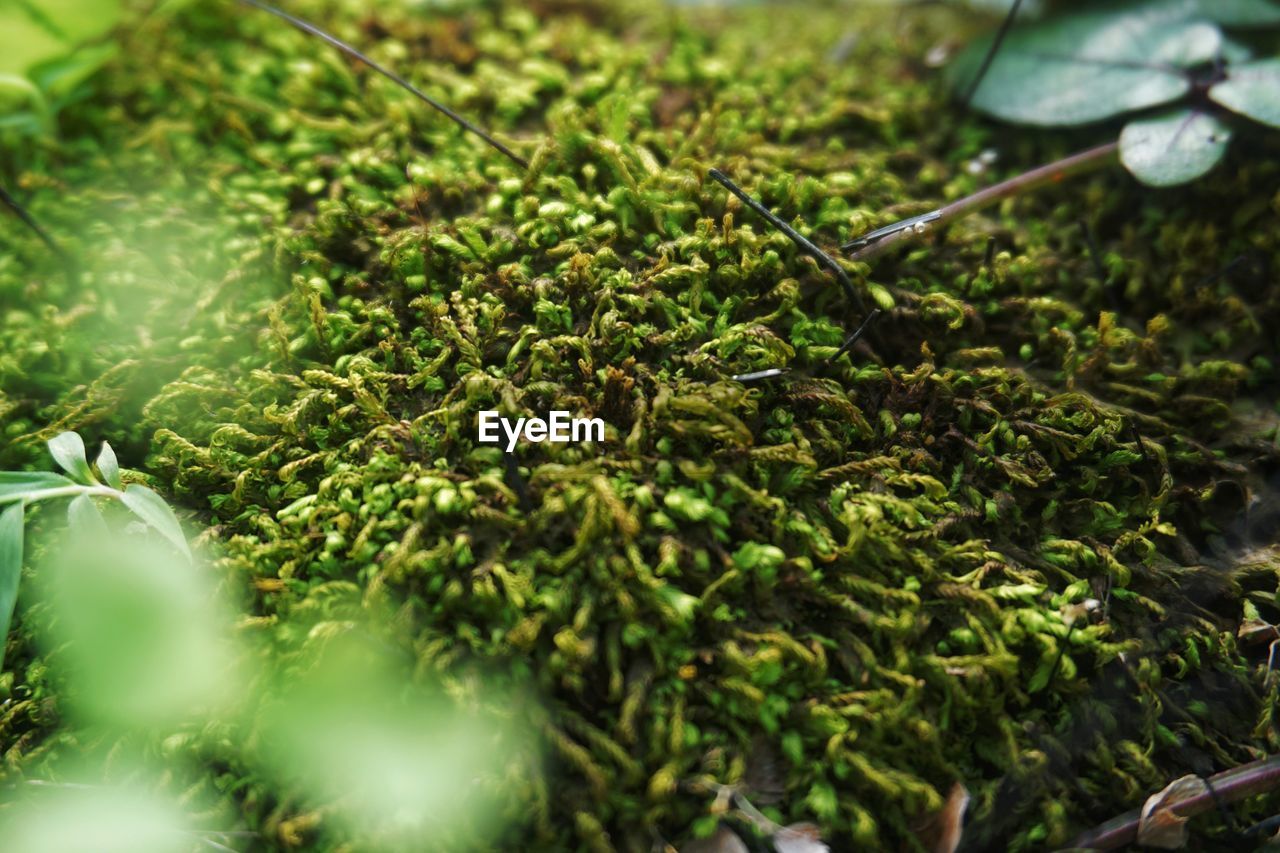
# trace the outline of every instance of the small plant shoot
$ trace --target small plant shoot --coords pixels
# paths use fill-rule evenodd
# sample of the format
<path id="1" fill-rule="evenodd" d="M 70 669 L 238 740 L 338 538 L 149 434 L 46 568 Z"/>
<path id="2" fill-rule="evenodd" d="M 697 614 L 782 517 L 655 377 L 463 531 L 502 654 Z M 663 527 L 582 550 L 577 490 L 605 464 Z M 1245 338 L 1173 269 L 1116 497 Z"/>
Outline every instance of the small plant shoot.
<path id="1" fill-rule="evenodd" d="M 66 506 L 67 519 L 73 531 L 97 537 L 108 532 L 97 500 L 115 501 L 126 507 L 139 519 L 169 542 L 175 550 L 190 561 L 191 553 L 178 519 L 167 503 L 151 489 L 139 483 L 123 485 L 116 455 L 108 443 L 103 442 L 96 460 L 97 473 L 89 464 L 83 439 L 78 433 L 67 431 L 48 441 L 48 451 L 65 474 L 46 472 L 0 472 L 0 629 L 6 638 L 15 606 L 23 564 L 26 512 L 32 505 L 58 502 Z"/>

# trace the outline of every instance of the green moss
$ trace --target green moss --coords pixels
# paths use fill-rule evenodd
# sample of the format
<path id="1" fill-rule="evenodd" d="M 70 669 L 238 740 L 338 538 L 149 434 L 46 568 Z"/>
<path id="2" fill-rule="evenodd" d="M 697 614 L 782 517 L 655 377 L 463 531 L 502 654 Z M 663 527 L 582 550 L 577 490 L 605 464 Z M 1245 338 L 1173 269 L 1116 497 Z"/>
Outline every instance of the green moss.
<path id="1" fill-rule="evenodd" d="M 917 62 L 947 23 L 913 18 L 904 44 L 881 18 L 851 21 L 847 10 L 742 10 L 688 22 L 654 7 L 541 2 L 439 16 L 332 3 L 297 6 L 523 147 L 534 164 L 527 174 L 377 78 L 265 16 L 198 9 L 135 28 L 95 100 L 69 118 L 44 167 L 17 176 L 47 226 L 73 238 L 87 269 L 77 292 L 21 233 L 0 269 L 5 311 L 0 339 L 4 466 L 39 462 L 40 441 L 65 427 L 109 439 L 202 523 L 228 577 L 257 589 L 253 609 L 284 644 L 297 640 L 291 625 L 392 607 L 386 638 L 416 655 L 422 675 L 462 681 L 478 668 L 498 687 L 532 688 L 549 761 L 511 810 L 522 848 L 648 849 L 651 827 L 678 838 L 711 804 L 679 783 L 700 780 L 782 787 L 780 817 L 818 820 L 838 845 L 901 846 L 957 779 L 974 793 L 968 838 L 1014 850 L 1061 842 L 1185 773 L 1232 766 L 1276 747 L 1262 655 L 1233 638 L 1246 599 L 1275 619 L 1275 573 L 1274 534 L 1239 523 L 1277 461 L 1275 334 L 1280 295 L 1250 264 L 1276 262 L 1277 165 L 1262 143 L 1239 146 L 1210 181 L 1170 193 L 1141 190 L 1119 169 L 1003 207 L 895 260 L 854 268 L 856 283 L 892 310 L 871 342 L 831 365 L 826 360 L 858 321 L 831 278 L 703 175 L 718 166 L 824 246 L 987 183 L 965 165 L 990 145 L 1009 174 L 1093 142 L 1094 136 L 1014 131 L 955 114 Z M 42 669 L 20 632 L 11 638 L 0 732 L 9 777 L 32 771 L 57 745 Z M 522 416 L 559 408 L 607 420 L 604 446 L 521 446 L 528 511 L 498 449 L 475 444 L 475 413 L 487 407 Z M 218 782 L 272 848 L 316 844 L 323 826 L 260 781 Z M 1077 221 L 1094 223 L 1107 281 L 1099 281 Z M 788 378 L 743 387 L 732 374 L 790 366 Z M 851 58 L 825 61 L 846 26 L 861 34 Z M 767 755 L 781 778 L 758 779 Z M 1086 599 L 1106 602 L 1082 622 Z"/>

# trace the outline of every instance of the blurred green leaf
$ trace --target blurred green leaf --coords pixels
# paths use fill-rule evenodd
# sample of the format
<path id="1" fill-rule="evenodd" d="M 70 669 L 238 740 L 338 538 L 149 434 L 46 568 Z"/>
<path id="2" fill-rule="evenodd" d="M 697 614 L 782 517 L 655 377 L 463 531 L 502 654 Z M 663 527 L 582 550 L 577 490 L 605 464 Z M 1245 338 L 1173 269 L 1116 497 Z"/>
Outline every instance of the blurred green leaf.
<path id="1" fill-rule="evenodd" d="M 4 648 L 16 602 L 23 560 L 24 514 L 25 509 L 24 504 L 18 503 L 0 512 L 0 668 L 3 664 Z"/>
<path id="2" fill-rule="evenodd" d="M 44 96 L 38 86 L 25 76 L 9 73 L 0 73 L 0 103 L 5 105 L 32 103 L 43 106 L 45 102 Z"/>
<path id="3" fill-rule="evenodd" d="M 986 13 L 1003 15 L 1008 13 L 1013 6 L 1014 0 L 963 0 L 963 4 Z M 1023 20 L 1040 16 L 1044 11 L 1044 0 L 1025 0 L 1019 10 L 1019 17 Z"/>
<path id="4" fill-rule="evenodd" d="M 1148 0 L 1146 6 L 1159 9 L 1165 14 L 1180 16 L 1184 19 L 1200 19 L 1213 21 L 1228 27 L 1280 26 L 1280 7 L 1269 0 Z"/>
<path id="5" fill-rule="evenodd" d="M 113 449 L 105 440 L 96 460 L 96 465 L 105 482 L 113 488 L 121 490 L 121 483 L 120 470 L 117 457 Z"/>
<path id="6" fill-rule="evenodd" d="M 23 75 L 34 64 L 66 52 L 70 47 L 65 40 L 50 33 L 30 17 L 26 10 L 11 2 L 0 2 L 0 73 Z"/>
<path id="7" fill-rule="evenodd" d="M 108 534 L 108 529 L 104 518 L 101 512 L 90 496 L 86 494 L 80 494 L 73 499 L 68 506 L 68 522 L 73 532 L 86 535 L 100 539 L 104 539 Z"/>
<path id="8" fill-rule="evenodd" d="M 1233 111 L 1273 127 L 1280 127 L 1280 58 L 1272 58 L 1238 66 L 1231 69 L 1227 80 L 1212 87 L 1208 93 L 1211 99 Z"/>
<path id="9" fill-rule="evenodd" d="M 105 33 L 120 21 L 124 10 L 123 0 L 8 0 L 26 13 L 27 18 L 46 32 L 60 38 L 63 42 L 72 46 Z"/>
<path id="10" fill-rule="evenodd" d="M 1013 30 L 995 57 L 972 100 L 973 107 L 999 118 L 1034 125 L 1067 125 L 1082 124 L 1172 101 L 1190 91 L 1190 81 L 1179 69 L 1213 60 L 1223 45 L 1221 33 L 1213 24 L 1173 19 L 1161 6 L 1116 12 L 1094 12 L 1054 18 Z M 976 75 L 992 41 L 990 37 L 970 45 L 950 68 L 951 80 L 962 91 Z"/>
<path id="11" fill-rule="evenodd" d="M 81 48 L 67 55 L 36 64 L 29 71 L 30 77 L 39 90 L 54 98 L 63 98 L 87 80 L 118 54 L 118 47 L 114 44 L 103 44 Z"/>
<path id="12" fill-rule="evenodd" d="M 1210 170 L 1222 158 L 1231 137 L 1231 129 L 1216 117 L 1188 109 L 1182 109 L 1131 122 L 1124 128 L 1120 138 L 1120 157 L 1125 166 L 1143 183 L 1159 187 L 1176 185 L 1195 179 Z"/>
<path id="13" fill-rule="evenodd" d="M 65 703 L 80 719 L 132 729 L 173 725 L 236 700 L 240 689 L 234 670 L 235 650 L 228 641 L 230 620 L 218 599 L 211 574 L 197 570 L 160 542 L 112 532 L 108 537 L 94 536 L 78 526 L 35 575 L 40 587 L 40 601 L 48 604 L 49 616 L 32 626 L 46 651 L 57 649 L 56 665 L 66 685 Z"/>
<path id="14" fill-rule="evenodd" d="M 110 787 L 76 785 L 28 790 L 6 806 L 4 821 L 0 822 L 0 849 L 7 851 L 30 851 L 40 853 L 170 853 L 202 849 L 192 840 L 187 823 L 177 803 L 166 802 L 147 792 Z"/>
<path id="15" fill-rule="evenodd" d="M 311 629 L 317 645 L 305 668 L 280 678 L 279 690 L 258 716 L 263 747 L 254 756 L 265 774 L 296 786 L 314 807 L 323 808 L 360 838 L 362 851 L 476 849 L 476 835 L 499 825 L 492 810 L 511 794 L 512 775 L 502 771 L 528 734 L 506 719 L 467 702 L 465 707 L 454 704 L 445 693 L 420 687 L 402 661 L 368 636 L 355 636 L 351 623 L 329 624 Z"/>
<path id="16" fill-rule="evenodd" d="M 179 522 L 169 505 L 157 494 L 144 486 L 135 484 L 129 486 L 122 492 L 121 499 L 138 517 L 165 537 L 190 560 L 191 554 Z"/>
<path id="17" fill-rule="evenodd" d="M 56 436 L 47 443 L 49 451 L 58 465 L 80 483 L 97 483 L 96 478 L 89 466 L 86 456 L 86 450 L 83 440 L 78 433 L 67 431 Z"/>
<path id="18" fill-rule="evenodd" d="M 23 499 L 45 490 L 64 488 L 76 485 L 73 481 L 63 475 L 50 472 L 0 472 L 0 503 Z"/>

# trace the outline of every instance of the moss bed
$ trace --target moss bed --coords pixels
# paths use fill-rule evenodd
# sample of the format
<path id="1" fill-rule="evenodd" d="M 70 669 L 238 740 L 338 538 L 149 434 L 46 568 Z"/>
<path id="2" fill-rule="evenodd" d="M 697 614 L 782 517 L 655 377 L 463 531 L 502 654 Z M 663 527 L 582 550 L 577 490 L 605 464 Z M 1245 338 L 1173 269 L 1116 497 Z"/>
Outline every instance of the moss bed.
<path id="1" fill-rule="evenodd" d="M 527 173 L 372 73 L 267 16 L 229 4 L 201 4 L 127 25 L 119 58 L 59 120 L 59 137 L 15 154 L 6 179 L 81 261 L 78 285 L 16 223 L 5 221 L 0 269 L 0 468 L 48 467 L 42 442 L 65 428 L 106 440 L 182 512 L 215 570 L 252 597 L 242 629 L 283 645 L 306 642 L 307 626 L 370 615 L 385 640 L 413 655 L 421 678 L 487 685 L 530 698 L 509 712 L 534 725 L 545 760 L 508 803 L 504 849 L 635 850 L 710 829 L 706 780 L 735 784 L 781 819 L 816 821 L 835 849 L 918 849 L 916 830 L 959 780 L 970 790 L 967 849 L 1040 849 L 1138 804 L 1176 777 L 1233 767 L 1278 750 L 1266 651 L 1240 628 L 1278 620 L 1277 583 L 1280 195 L 1274 136 L 1242 141 L 1210 178 L 1172 192 L 1143 189 L 1117 167 L 1002 206 L 915 247 L 848 270 L 864 299 L 887 309 L 874 334 L 833 363 L 828 358 L 862 316 L 818 266 L 705 175 L 717 166 L 824 247 L 1107 138 L 1112 129 L 1047 133 L 989 124 L 952 107 L 925 55 L 973 23 L 960 14 L 814 4 L 679 12 L 656 3 L 516 2 L 456 10 L 300 0 L 289 8 L 322 23 L 511 142 L 533 162 Z M 0 676 L 0 781 L 42 773 L 81 737 L 60 724 L 56 687 L 23 628 L 24 598 Z M 265 849 L 361 846 L 195 737 L 205 785 Z M 560 408 L 607 422 L 603 445 L 521 445 L 514 477 L 500 449 L 476 443 L 475 414 L 491 407 L 521 417 Z M 1197 845 L 1237 849 L 1221 814 L 1196 820 Z M 1244 824 L 1280 809 L 1273 797 L 1232 808 Z M 785 377 L 743 385 L 731 375 L 788 366 Z"/>

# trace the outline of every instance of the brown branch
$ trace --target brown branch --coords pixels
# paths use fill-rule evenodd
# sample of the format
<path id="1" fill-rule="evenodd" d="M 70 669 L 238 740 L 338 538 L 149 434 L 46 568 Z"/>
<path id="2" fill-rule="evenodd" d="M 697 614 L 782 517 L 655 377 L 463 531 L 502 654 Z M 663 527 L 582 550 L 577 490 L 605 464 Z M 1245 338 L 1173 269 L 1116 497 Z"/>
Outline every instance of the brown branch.
<path id="1" fill-rule="evenodd" d="M 1216 774 L 1208 780 L 1210 784 L 1203 793 L 1184 799 L 1169 808 L 1178 817 L 1189 818 L 1214 808 L 1217 802 L 1227 803 L 1236 801 L 1280 787 L 1280 756 L 1274 756 Z M 1067 847 L 1097 850 L 1113 850 L 1136 842 L 1143 809 L 1139 808 L 1113 819 L 1078 837 Z"/>
<path id="2" fill-rule="evenodd" d="M 1096 169 L 1113 161 L 1118 149 L 1118 142 L 1111 142 L 1067 157 L 979 191 L 920 217 L 914 217 L 873 232 L 846 245 L 845 249 L 852 249 L 851 258 L 856 261 L 866 261 L 902 245 L 934 228 L 944 227 L 951 222 L 989 206 L 1005 198 L 1064 180 L 1069 177 Z"/>

